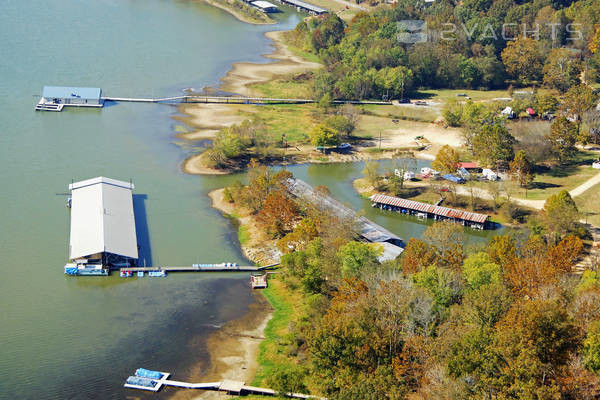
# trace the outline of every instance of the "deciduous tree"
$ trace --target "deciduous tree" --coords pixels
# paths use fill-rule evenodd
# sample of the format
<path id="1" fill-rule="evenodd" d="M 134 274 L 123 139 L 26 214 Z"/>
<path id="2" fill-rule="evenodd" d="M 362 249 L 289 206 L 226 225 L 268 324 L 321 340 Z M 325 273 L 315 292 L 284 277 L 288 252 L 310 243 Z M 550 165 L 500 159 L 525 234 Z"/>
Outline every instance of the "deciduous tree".
<path id="1" fill-rule="evenodd" d="M 281 237 L 287 231 L 291 230 L 292 224 L 299 215 L 299 210 L 297 204 L 282 191 L 278 190 L 270 193 L 266 196 L 263 206 L 257 215 L 257 219 L 265 226 L 268 233 L 275 237 Z"/>
<path id="2" fill-rule="evenodd" d="M 451 221 L 441 221 L 434 224 L 427 228 L 422 236 L 423 240 L 436 249 L 438 256 L 438 264 L 441 266 L 457 269 L 462 265 L 463 259 L 463 249 L 464 231 L 462 226 Z"/>
<path id="3" fill-rule="evenodd" d="M 543 80 L 545 85 L 551 88 L 556 89 L 564 93 L 571 87 L 579 82 L 582 68 L 581 63 L 577 57 L 572 51 L 562 48 L 558 48 L 551 51 L 546 60 L 543 70 L 544 77 Z"/>
<path id="4" fill-rule="evenodd" d="M 438 152 L 435 159 L 431 164 L 433 168 L 443 173 L 455 173 L 457 169 L 458 164 L 460 160 L 458 153 L 454 149 L 448 145 L 444 145 Z"/>
<path id="5" fill-rule="evenodd" d="M 564 190 L 549 197 L 545 202 L 542 214 L 545 227 L 548 233 L 559 239 L 576 230 L 577 222 L 580 218 L 580 214 L 576 204 L 567 191 Z"/>
<path id="6" fill-rule="evenodd" d="M 513 147 L 516 142 L 515 139 L 505 127 L 499 124 L 492 125 L 484 125 L 474 137 L 473 142 L 473 149 L 475 154 L 483 165 L 494 167 L 503 162 L 507 163 L 514 158 L 514 151 Z"/>
<path id="7" fill-rule="evenodd" d="M 533 180 L 535 176 L 533 170 L 533 166 L 528 158 L 526 153 L 522 150 L 516 154 L 514 158 L 510 163 L 510 173 L 513 178 L 518 182 L 521 187 L 527 187 Z"/>
<path id="8" fill-rule="evenodd" d="M 365 178 L 370 185 L 377 190 L 379 189 L 381 176 L 380 177 L 379 165 L 376 161 L 368 160 L 365 162 L 365 166 L 362 172 Z"/>
<path id="9" fill-rule="evenodd" d="M 577 126 L 565 117 L 559 117 L 554 120 L 551 126 L 550 131 L 546 137 L 546 138 L 551 144 L 552 152 L 558 161 L 561 164 L 573 157 L 577 150 L 575 146 L 577 139 Z"/>
<path id="10" fill-rule="evenodd" d="M 317 126 L 311 130 L 309 135 L 311 139 L 312 144 L 318 147 L 326 147 L 335 146 L 339 145 L 340 141 L 339 133 L 335 130 L 325 125 L 322 124 Z"/>
<path id="11" fill-rule="evenodd" d="M 509 75 L 521 83 L 527 83 L 540 80 L 542 68 L 543 58 L 539 51 L 538 42 L 532 38 L 520 36 L 516 40 L 508 42 L 506 47 L 502 52 L 502 60 Z"/>
<path id="12" fill-rule="evenodd" d="M 437 252 L 435 248 L 427 243 L 417 238 L 410 238 L 402 255 L 402 266 L 404 274 L 413 274 L 425 267 L 434 264 L 437 260 Z"/>
<path id="13" fill-rule="evenodd" d="M 501 282 L 502 276 L 500 266 L 492 262 L 488 254 L 484 252 L 479 252 L 471 255 L 465 259 L 462 268 L 463 276 L 466 282 L 468 290 L 478 291 L 482 286 Z"/>
<path id="14" fill-rule="evenodd" d="M 341 270 L 343 277 L 347 278 L 360 276 L 362 269 L 371 268 L 378 264 L 377 258 L 382 255 L 382 249 L 375 247 L 378 245 L 362 243 L 354 241 L 350 241 L 339 248 L 337 255 L 341 265 Z"/>

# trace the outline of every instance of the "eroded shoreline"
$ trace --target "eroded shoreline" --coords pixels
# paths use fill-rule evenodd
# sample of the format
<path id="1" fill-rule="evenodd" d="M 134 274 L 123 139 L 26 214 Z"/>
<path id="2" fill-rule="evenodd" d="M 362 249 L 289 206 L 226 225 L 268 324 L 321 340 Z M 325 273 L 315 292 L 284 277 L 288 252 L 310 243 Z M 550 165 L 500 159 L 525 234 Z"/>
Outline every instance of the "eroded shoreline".
<path id="1" fill-rule="evenodd" d="M 305 60 L 293 54 L 283 41 L 284 31 L 265 32 L 265 36 L 273 41 L 274 51 L 263 56 L 274 61 L 266 63 L 238 62 L 233 64 L 231 69 L 221 80 L 220 90 L 244 96 L 251 96 L 257 94 L 251 90 L 252 85 L 268 82 L 281 76 L 313 70 L 321 67 L 323 65 Z M 252 112 L 251 108 L 246 105 L 196 104 L 182 104 L 178 111 L 185 116 L 177 118 L 193 129 L 191 133 L 177 135 L 186 140 L 195 140 L 212 139 L 219 130 L 244 121 L 248 117 L 241 114 L 241 110 L 248 112 Z M 209 168 L 204 165 L 202 158 L 204 153 L 199 153 L 188 158 L 183 162 L 182 169 L 185 173 L 192 174 L 218 175 L 231 173 L 231 171 Z"/>

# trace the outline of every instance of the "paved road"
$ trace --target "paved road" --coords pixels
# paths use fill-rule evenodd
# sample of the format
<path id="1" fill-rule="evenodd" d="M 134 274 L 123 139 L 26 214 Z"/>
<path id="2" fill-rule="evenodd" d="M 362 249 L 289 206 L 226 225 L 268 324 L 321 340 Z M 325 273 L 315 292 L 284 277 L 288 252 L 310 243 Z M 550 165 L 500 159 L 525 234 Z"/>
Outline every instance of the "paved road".
<path id="1" fill-rule="evenodd" d="M 600 172 L 569 192 L 572 198 L 580 195 L 597 184 L 600 184 Z M 522 206 L 542 210 L 546 200 L 532 200 L 512 197 L 512 201 Z M 474 188 L 474 196 L 490 200 L 494 199 L 486 189 Z M 469 186 L 458 186 L 457 184 L 456 189 L 457 194 L 468 196 L 471 195 Z"/>
<path id="2" fill-rule="evenodd" d="M 580 195 L 593 186 L 599 183 L 600 183 L 600 172 L 579 186 L 569 192 L 573 198 Z"/>

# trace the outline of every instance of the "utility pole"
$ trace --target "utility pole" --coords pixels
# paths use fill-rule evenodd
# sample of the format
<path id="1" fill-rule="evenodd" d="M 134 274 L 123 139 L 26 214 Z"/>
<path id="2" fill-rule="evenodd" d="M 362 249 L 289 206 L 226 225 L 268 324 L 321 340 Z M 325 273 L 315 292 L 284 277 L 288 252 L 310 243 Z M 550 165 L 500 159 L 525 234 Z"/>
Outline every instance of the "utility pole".
<path id="1" fill-rule="evenodd" d="M 381 129 L 379 132 L 379 149 L 381 149 L 382 133 Z"/>

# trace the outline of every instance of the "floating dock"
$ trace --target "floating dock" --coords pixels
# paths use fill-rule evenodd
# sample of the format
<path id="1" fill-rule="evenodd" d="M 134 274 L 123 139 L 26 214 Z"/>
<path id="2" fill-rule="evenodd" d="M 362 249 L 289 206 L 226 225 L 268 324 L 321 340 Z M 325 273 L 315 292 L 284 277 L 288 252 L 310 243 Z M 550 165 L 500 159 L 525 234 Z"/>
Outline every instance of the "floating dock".
<path id="1" fill-rule="evenodd" d="M 77 107 L 102 108 L 104 104 L 102 96 L 102 90 L 99 88 L 72 87 L 44 86 L 41 98 L 35 107 L 35 111 L 51 111 L 58 112 L 62 111 L 64 107 Z"/>
<path id="2" fill-rule="evenodd" d="M 487 215 L 449 208 L 405 199 L 396 197 L 379 194 L 376 194 L 370 197 L 373 206 L 385 210 L 393 211 L 404 214 L 413 215 L 424 219 L 429 218 L 439 221 L 448 220 L 462 224 L 462 225 L 481 230 L 490 228 L 490 217 Z"/>
<path id="3" fill-rule="evenodd" d="M 230 395 L 247 395 L 251 394 L 271 396 L 279 395 L 276 391 L 272 389 L 248 386 L 242 381 L 224 380 L 219 382 L 199 383 L 190 383 L 181 381 L 169 380 L 170 373 L 146 370 L 141 368 L 136 371 L 135 375 L 128 377 L 124 386 L 128 388 L 157 392 L 164 386 L 170 386 L 191 389 L 200 389 L 225 392 Z M 285 397 L 300 399 L 309 399 L 328 400 L 320 397 L 297 393 L 286 393 Z"/>
<path id="4" fill-rule="evenodd" d="M 252 289 L 267 288 L 268 284 L 268 274 L 266 273 L 252 273 L 251 276 L 250 281 Z"/>

